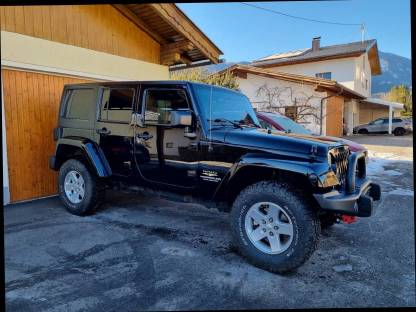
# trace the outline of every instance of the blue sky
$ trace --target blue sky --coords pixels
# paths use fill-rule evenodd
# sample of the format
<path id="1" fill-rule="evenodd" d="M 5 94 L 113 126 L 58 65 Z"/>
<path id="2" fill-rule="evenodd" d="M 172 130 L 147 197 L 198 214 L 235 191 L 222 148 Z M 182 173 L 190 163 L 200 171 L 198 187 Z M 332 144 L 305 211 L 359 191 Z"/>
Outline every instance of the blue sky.
<path id="1" fill-rule="evenodd" d="M 361 40 L 360 26 L 340 26 L 315 23 L 294 19 L 249 7 L 239 3 L 180 3 L 179 6 L 224 53 L 223 57 L 228 61 L 249 61 L 275 53 L 310 47 L 312 37 L 321 36 L 321 45 L 327 45 L 343 43 Z M 410 11 L 410 0 L 351 0 L 349 1 L 312 1 L 290 2 L 253 2 L 253 4 L 293 15 L 310 18 L 345 23 L 365 23 L 366 30 L 365 39 L 373 38 L 377 39 L 379 50 L 411 58 Z"/>

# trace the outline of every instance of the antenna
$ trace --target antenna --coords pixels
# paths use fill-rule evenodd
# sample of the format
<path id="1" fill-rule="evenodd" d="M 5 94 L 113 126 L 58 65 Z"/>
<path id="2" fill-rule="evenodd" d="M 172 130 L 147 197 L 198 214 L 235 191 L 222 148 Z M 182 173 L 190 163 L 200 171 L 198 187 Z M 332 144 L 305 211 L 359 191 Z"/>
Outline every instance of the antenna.
<path id="1" fill-rule="evenodd" d="M 212 117 L 212 94 L 213 88 L 211 84 L 210 90 L 210 94 L 209 109 L 210 110 L 209 113 L 209 143 L 208 150 L 209 152 L 212 151 Z"/>

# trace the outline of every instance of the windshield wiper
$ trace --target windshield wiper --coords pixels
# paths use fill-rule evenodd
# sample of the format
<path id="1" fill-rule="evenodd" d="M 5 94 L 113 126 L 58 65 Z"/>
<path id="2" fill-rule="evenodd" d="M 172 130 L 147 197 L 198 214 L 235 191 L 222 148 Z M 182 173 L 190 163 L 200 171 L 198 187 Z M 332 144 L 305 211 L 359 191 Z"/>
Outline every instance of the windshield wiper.
<path id="1" fill-rule="evenodd" d="M 252 125 L 257 128 L 261 128 L 260 126 L 256 124 L 252 121 L 251 120 L 244 119 L 242 120 L 241 120 L 237 121 L 238 120 L 234 121 L 239 123 L 238 124 L 241 126 L 242 125 Z"/>
<path id="2" fill-rule="evenodd" d="M 223 122 L 227 122 L 238 128 L 242 128 L 242 127 L 239 123 L 232 121 L 228 119 L 222 118 L 218 118 L 211 120 L 212 119 L 208 119 L 206 120 L 211 121 L 217 123 Z"/>

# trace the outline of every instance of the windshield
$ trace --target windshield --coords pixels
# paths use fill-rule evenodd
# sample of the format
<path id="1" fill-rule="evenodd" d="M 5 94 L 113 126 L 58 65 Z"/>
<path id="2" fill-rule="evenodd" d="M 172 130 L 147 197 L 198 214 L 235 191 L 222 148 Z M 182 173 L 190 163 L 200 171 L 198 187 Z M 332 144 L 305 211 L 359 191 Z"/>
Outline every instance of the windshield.
<path id="1" fill-rule="evenodd" d="M 287 132 L 299 134 L 310 134 L 310 131 L 306 129 L 289 118 L 282 116 L 275 115 L 271 116 L 269 114 L 269 117 L 275 121 L 277 123 Z"/>
<path id="2" fill-rule="evenodd" d="M 244 126 L 255 126 L 259 127 L 259 122 L 248 98 L 242 94 L 234 91 L 206 85 L 193 84 L 192 86 L 201 112 L 201 117 L 205 124 L 208 124 L 210 120 L 216 124 L 220 123 L 225 126 L 233 126 L 232 122 Z"/>

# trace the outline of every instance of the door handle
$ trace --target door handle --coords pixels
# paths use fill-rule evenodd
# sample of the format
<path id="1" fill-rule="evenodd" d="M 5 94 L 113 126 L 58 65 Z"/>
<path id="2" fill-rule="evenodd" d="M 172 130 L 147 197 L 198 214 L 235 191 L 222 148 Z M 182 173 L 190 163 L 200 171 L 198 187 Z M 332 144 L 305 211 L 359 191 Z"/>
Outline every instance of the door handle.
<path id="1" fill-rule="evenodd" d="M 139 133 L 136 135 L 138 139 L 139 138 L 145 140 L 145 141 L 150 139 L 153 138 L 153 135 L 147 132 L 142 132 L 144 133 Z"/>
<path id="2" fill-rule="evenodd" d="M 102 127 L 104 128 L 98 129 L 96 131 L 97 133 L 103 135 L 107 135 L 111 134 L 111 130 L 106 129 L 108 128 Z"/>

